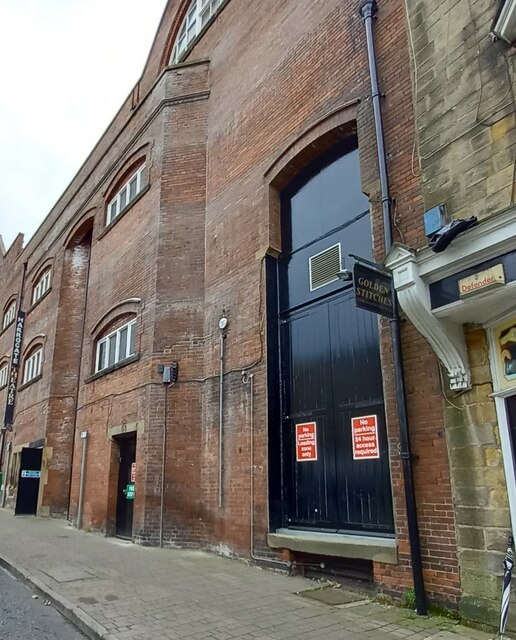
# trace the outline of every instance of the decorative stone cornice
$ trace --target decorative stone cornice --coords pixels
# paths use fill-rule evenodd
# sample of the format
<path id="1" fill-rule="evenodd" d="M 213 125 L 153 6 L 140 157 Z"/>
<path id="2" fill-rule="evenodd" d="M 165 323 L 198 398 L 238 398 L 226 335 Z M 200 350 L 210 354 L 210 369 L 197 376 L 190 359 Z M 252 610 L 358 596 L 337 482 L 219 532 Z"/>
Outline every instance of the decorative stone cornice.
<path id="1" fill-rule="evenodd" d="M 516 250 L 516 209 L 510 208 L 483 221 L 477 226 L 457 237 L 445 251 L 436 254 L 428 248 L 416 251 L 395 243 L 386 261 L 386 267 L 392 271 L 394 284 L 401 307 L 411 321 L 430 344 L 447 371 L 452 389 L 464 389 L 470 387 L 470 373 L 463 329 L 463 323 L 483 324 L 488 327 L 502 315 L 516 314 L 516 296 L 512 294 L 516 287 L 516 282 L 510 282 L 504 286 L 431 310 L 429 285 L 502 255 Z"/>

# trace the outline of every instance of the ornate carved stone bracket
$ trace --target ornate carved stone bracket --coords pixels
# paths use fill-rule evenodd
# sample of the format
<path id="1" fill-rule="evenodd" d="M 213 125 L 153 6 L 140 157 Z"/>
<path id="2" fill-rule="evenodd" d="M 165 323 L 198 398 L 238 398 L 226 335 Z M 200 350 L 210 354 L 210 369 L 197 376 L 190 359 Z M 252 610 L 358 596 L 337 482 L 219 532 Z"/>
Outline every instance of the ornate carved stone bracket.
<path id="1" fill-rule="evenodd" d="M 450 388 L 454 390 L 467 389 L 471 384 L 467 352 L 462 325 L 449 320 L 437 318 L 433 313 L 431 309 L 428 284 L 419 275 L 416 255 L 414 251 L 402 246 L 395 245 L 386 262 L 386 266 L 392 271 L 394 283 L 400 306 L 417 329 L 426 339 L 446 369 L 449 377 Z"/>

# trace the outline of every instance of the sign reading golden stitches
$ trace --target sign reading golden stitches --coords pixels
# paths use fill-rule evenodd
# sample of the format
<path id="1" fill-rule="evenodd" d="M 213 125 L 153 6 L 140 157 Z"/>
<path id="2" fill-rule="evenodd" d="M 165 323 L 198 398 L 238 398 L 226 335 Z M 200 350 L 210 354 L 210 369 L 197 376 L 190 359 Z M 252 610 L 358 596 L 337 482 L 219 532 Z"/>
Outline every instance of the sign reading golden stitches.
<path id="1" fill-rule="evenodd" d="M 392 278 L 389 274 L 381 272 L 373 268 L 359 263 L 355 263 L 353 271 L 353 277 L 356 307 L 364 309 L 393 319 L 394 313 Z"/>

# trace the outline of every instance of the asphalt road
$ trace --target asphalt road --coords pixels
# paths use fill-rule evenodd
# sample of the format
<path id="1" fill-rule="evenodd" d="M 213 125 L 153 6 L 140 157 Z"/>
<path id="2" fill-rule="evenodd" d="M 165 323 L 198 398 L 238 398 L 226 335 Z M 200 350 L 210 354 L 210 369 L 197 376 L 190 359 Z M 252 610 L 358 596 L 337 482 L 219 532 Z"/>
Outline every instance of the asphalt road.
<path id="1" fill-rule="evenodd" d="M 51 606 L 45 606 L 45 601 L 41 598 L 33 599 L 33 592 L 24 584 L 19 582 L 4 570 L 0 569 L 0 640 L 85 640 L 84 636 L 78 631 Z"/>

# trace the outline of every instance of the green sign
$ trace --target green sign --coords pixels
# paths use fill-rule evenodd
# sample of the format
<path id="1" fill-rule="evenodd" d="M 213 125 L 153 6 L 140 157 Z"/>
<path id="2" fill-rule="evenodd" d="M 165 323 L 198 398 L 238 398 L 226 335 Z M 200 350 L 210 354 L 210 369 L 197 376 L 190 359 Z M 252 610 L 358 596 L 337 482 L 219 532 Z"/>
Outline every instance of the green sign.
<path id="1" fill-rule="evenodd" d="M 135 485 L 134 483 L 130 483 L 126 485 L 126 489 L 124 491 L 127 500 L 134 500 L 135 496 Z"/>

